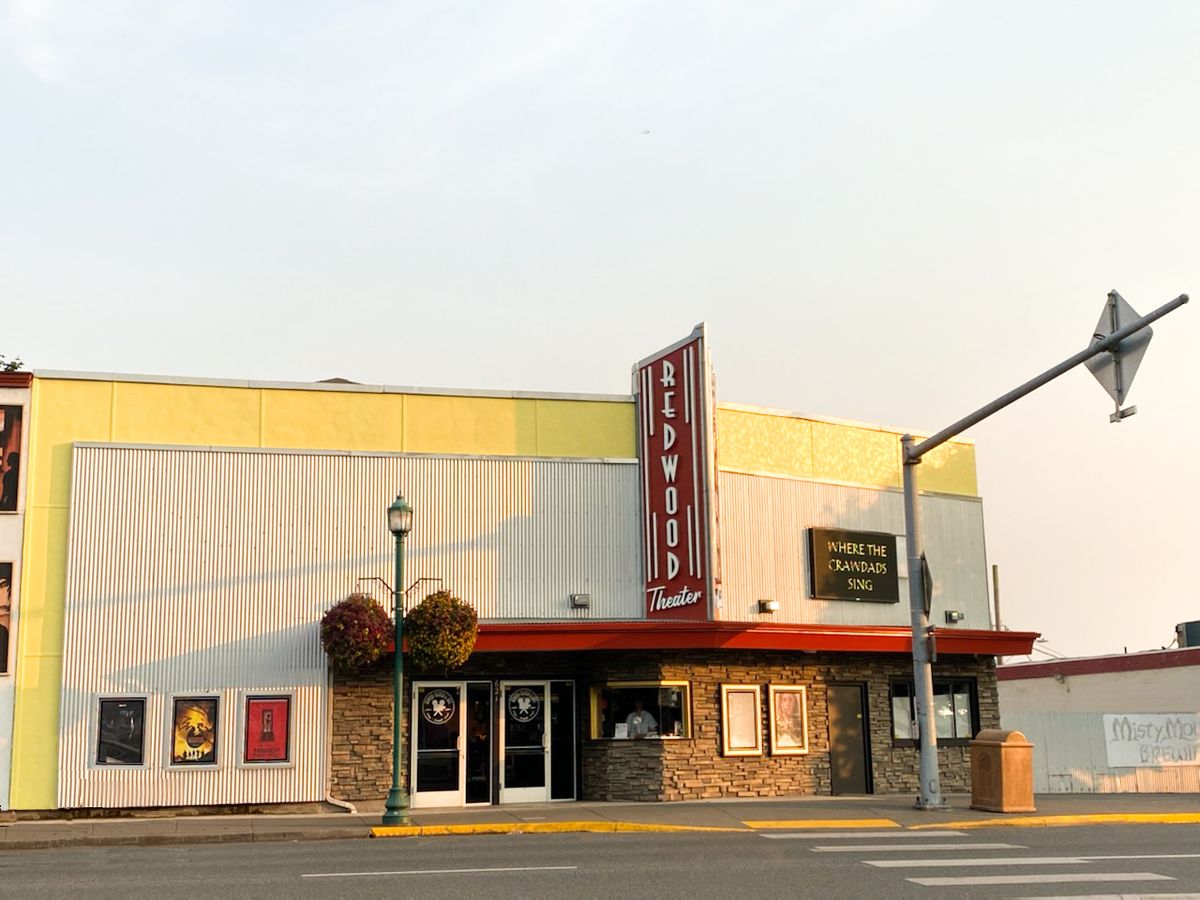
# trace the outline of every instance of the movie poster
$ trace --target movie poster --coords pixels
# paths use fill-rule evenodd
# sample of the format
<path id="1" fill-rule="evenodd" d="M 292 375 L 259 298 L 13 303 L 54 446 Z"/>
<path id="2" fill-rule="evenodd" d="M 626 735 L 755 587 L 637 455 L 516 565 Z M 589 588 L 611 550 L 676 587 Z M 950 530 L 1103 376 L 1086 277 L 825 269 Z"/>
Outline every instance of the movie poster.
<path id="1" fill-rule="evenodd" d="M 176 697 L 173 706 L 173 730 L 170 763 L 174 765 L 215 765 L 217 758 L 218 734 L 218 697 Z"/>
<path id="2" fill-rule="evenodd" d="M 22 433 L 22 406 L 0 406 L 0 511 L 15 512 L 18 508 L 18 496 L 20 484 L 20 456 Z"/>
<path id="3" fill-rule="evenodd" d="M 125 698 L 121 699 L 101 699 L 99 705 L 99 729 L 96 760 L 96 765 L 117 765 L 140 766 L 144 761 L 144 727 L 146 702 L 144 698 Z"/>
<path id="4" fill-rule="evenodd" d="M 11 622 L 13 562 L 0 562 L 0 673 L 8 673 L 9 667 L 10 632 Z"/>
<path id="5" fill-rule="evenodd" d="M 289 735 L 291 698 L 287 696 L 269 697 L 248 697 L 246 701 L 245 744 L 245 763 L 285 763 L 289 761 Z"/>

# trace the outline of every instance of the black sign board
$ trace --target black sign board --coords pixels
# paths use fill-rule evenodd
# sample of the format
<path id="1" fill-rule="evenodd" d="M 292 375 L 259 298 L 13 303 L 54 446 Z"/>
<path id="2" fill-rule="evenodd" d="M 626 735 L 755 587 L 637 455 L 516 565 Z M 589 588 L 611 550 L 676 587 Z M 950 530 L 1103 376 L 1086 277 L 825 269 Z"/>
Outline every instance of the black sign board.
<path id="1" fill-rule="evenodd" d="M 897 603 L 900 599 L 897 565 L 897 544 L 895 534 L 810 528 L 809 533 L 810 593 L 814 599 L 845 600 Z"/>

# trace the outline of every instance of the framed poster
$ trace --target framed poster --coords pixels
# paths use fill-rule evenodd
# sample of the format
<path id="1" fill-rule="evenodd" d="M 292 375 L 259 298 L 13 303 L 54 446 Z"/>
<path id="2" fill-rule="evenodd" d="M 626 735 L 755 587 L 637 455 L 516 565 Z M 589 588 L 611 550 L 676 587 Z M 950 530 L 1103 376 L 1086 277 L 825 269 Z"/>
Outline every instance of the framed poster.
<path id="1" fill-rule="evenodd" d="M 212 766 L 216 765 L 219 735 L 218 726 L 219 698 L 214 696 L 174 697 L 169 762 L 171 766 Z"/>
<path id="2" fill-rule="evenodd" d="M 18 508 L 18 496 L 20 485 L 21 448 L 22 436 L 22 406 L 2 405 L 0 409 L 0 512 L 16 512 Z"/>
<path id="3" fill-rule="evenodd" d="M 761 720 L 761 691 L 758 685 L 721 684 L 723 756 L 761 756 L 763 751 Z"/>
<path id="4" fill-rule="evenodd" d="M 247 696 L 245 701 L 244 742 L 243 762 L 250 764 L 274 763 L 279 764 L 290 762 L 290 730 L 292 697 L 288 695 L 269 696 Z"/>
<path id="5" fill-rule="evenodd" d="M 13 562 L 0 562 L 0 674 L 6 674 L 9 670 L 9 660 L 12 596 Z"/>
<path id="6" fill-rule="evenodd" d="M 808 733 L 806 687 L 797 685 L 773 685 L 769 686 L 769 728 L 772 756 L 802 755 L 808 753 Z"/>
<path id="7" fill-rule="evenodd" d="M 144 766 L 145 724 L 146 697 L 123 697 L 119 698 L 103 698 L 99 700 L 98 732 L 96 748 L 95 766 Z"/>

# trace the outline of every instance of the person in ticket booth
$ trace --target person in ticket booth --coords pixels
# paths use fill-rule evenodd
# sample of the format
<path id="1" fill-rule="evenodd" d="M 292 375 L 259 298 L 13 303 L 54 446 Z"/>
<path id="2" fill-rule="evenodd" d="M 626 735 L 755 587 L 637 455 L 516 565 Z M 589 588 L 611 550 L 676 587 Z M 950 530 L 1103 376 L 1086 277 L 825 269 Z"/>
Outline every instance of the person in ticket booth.
<path id="1" fill-rule="evenodd" d="M 637 697 L 634 701 L 634 710 L 626 717 L 627 737 L 633 739 L 638 739 L 657 734 L 658 723 L 650 712 L 644 709 L 644 705 L 642 699 Z"/>

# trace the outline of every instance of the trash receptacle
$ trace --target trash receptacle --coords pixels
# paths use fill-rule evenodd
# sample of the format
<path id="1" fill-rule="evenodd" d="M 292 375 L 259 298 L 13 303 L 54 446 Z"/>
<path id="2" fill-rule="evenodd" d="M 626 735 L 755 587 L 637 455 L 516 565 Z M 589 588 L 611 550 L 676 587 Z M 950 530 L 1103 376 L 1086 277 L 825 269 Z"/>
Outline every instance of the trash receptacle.
<path id="1" fill-rule="evenodd" d="M 1035 811 L 1033 795 L 1032 746 L 1021 732 L 985 728 L 970 743 L 972 809 L 1007 813 Z"/>

